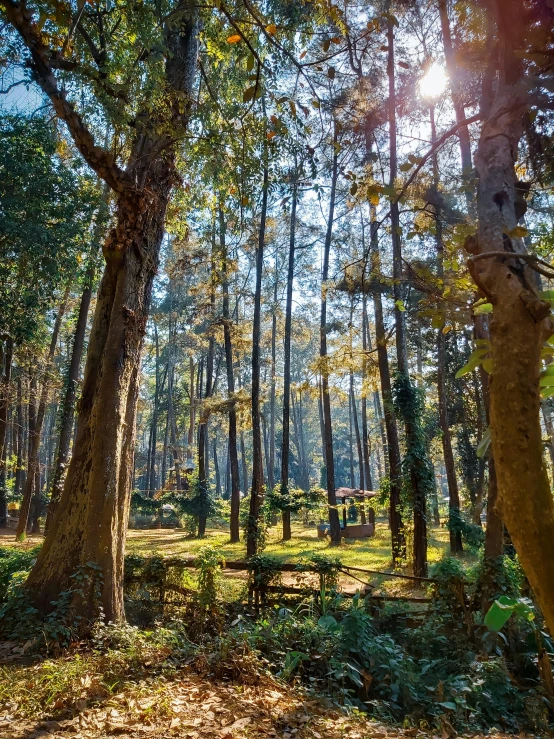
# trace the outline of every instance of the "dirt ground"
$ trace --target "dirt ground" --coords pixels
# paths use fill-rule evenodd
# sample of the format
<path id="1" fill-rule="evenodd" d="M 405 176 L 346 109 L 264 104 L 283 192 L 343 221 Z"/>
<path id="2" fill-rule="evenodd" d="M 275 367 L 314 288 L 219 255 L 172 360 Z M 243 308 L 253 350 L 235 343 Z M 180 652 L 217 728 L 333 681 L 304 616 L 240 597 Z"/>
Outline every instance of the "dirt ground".
<path id="1" fill-rule="evenodd" d="M 301 695 L 289 687 L 270 680 L 261 685 L 240 685 L 207 680 L 195 675 L 188 675 L 156 686 L 143 685 L 131 693 L 116 694 L 102 706 L 88 709 L 84 700 L 77 715 L 66 720 L 54 721 L 45 716 L 32 720 L 13 722 L 9 716 L 0 716 L 0 736 L 4 739 L 34 739 L 40 737 L 64 739 L 98 739 L 115 736 L 125 739 L 180 737 L 188 739 L 316 739 L 399 739 L 403 737 L 419 737 L 423 739 L 449 739 L 456 736 L 446 720 L 439 733 L 421 731 L 416 728 L 398 729 L 354 715 Z M 502 739 L 503 734 L 488 735 L 488 739 Z"/>

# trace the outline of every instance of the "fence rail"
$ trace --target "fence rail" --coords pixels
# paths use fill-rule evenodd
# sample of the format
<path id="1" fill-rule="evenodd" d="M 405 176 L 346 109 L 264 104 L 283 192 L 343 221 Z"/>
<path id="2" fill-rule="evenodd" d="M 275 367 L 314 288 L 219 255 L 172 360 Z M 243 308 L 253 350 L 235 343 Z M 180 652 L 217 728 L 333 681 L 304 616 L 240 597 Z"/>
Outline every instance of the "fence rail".
<path id="1" fill-rule="evenodd" d="M 267 558 L 265 570 L 259 560 L 221 560 L 220 565 L 222 570 L 252 573 L 253 577 L 249 587 L 249 597 L 254 599 L 256 606 L 266 600 L 268 594 L 296 595 L 301 596 L 311 595 L 318 597 L 327 577 L 330 572 L 319 564 L 280 562 Z M 199 560 L 194 557 L 136 557 L 130 556 L 129 561 L 134 559 L 141 569 L 155 572 L 156 584 L 160 593 L 160 599 L 164 600 L 164 591 L 184 594 L 190 591 L 166 580 L 170 570 L 179 571 L 198 568 Z M 431 598 L 408 595 L 389 595 L 371 593 L 375 585 L 361 579 L 352 573 L 368 574 L 384 579 L 398 578 L 419 583 L 433 583 L 437 581 L 432 578 L 424 578 L 393 572 L 386 572 L 341 564 L 334 566 L 335 572 L 350 576 L 365 586 L 364 595 L 375 602 L 398 601 L 422 604 L 431 602 Z M 320 577 L 320 590 L 308 585 L 275 584 L 270 580 L 283 573 L 302 575 L 312 574 Z M 129 584 L 142 579 L 129 574 Z M 344 597 L 354 597 L 353 593 L 344 592 Z"/>

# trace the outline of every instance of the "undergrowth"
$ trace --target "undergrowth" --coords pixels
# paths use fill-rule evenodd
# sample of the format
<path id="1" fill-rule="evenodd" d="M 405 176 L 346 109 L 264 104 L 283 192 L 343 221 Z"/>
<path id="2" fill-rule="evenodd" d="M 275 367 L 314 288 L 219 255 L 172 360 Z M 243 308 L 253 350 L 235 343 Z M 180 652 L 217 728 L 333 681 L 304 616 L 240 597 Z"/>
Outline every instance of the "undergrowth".
<path id="1" fill-rule="evenodd" d="M 160 558 L 132 558 L 127 562 L 126 595 L 129 615 L 133 602 L 153 602 L 149 611 L 134 609 L 151 623 L 146 627 L 95 624 L 86 642 L 62 633 L 57 657 L 52 658 L 52 644 L 46 640 L 35 643 L 36 661 L 30 665 L 8 665 L 0 668 L 0 708 L 18 715 L 65 715 L 92 703 L 107 700 L 112 693 L 140 686 L 145 680 L 170 679 L 186 667 L 210 678 L 239 681 L 243 685 L 273 680 L 291 682 L 314 696 L 324 694 L 333 700 L 376 717 L 414 727 L 481 731 L 496 728 L 511 732 L 530 730 L 536 734 L 547 732 L 552 710 L 539 680 L 531 628 L 524 620 L 512 619 L 502 635 L 488 634 L 476 604 L 480 598 L 481 567 L 465 571 L 458 561 L 446 558 L 435 569 L 431 608 L 424 613 L 393 602 L 377 607 L 370 597 L 345 598 L 338 592 L 336 575 L 340 563 L 331 559 L 319 559 L 320 591 L 317 597 L 285 601 L 254 611 L 251 603 L 229 602 L 221 597 L 218 552 L 205 548 L 196 575 L 176 570 L 169 578 Z M 0 556 L 0 577 L 10 584 L 0 597 L 0 609 L 10 609 L 21 595 L 21 584 L 33 558 L 27 553 L 13 552 L 11 557 Z M 497 564 L 503 575 L 497 579 L 502 593 L 518 594 L 522 584 L 519 568 L 510 559 Z M 251 584 L 262 585 L 273 580 L 277 571 L 266 556 L 253 561 Z M 163 607 L 154 606 L 163 586 L 171 588 L 162 596 Z M 167 592 L 181 595 L 179 603 L 167 599 Z"/>

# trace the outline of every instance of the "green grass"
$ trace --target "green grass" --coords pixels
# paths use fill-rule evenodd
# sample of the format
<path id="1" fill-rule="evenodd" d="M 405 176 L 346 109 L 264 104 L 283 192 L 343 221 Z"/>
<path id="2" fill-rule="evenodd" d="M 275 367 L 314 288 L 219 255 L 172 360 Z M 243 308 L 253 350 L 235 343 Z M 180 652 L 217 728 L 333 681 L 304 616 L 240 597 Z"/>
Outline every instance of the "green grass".
<path id="1" fill-rule="evenodd" d="M 299 522 L 293 523 L 291 541 L 282 542 L 280 526 L 270 528 L 268 533 L 265 554 L 276 557 L 283 562 L 297 562 L 302 559 L 308 558 L 314 553 L 326 553 L 340 558 L 344 564 L 378 570 L 388 570 L 391 566 L 390 532 L 385 520 L 377 520 L 375 537 L 364 539 L 350 540 L 344 539 L 340 547 L 331 547 L 326 539 L 318 539 L 316 527 L 305 527 Z M 213 545 L 227 560 L 242 559 L 245 555 L 245 546 L 243 542 L 231 545 L 227 530 L 210 528 L 203 539 L 190 539 L 185 532 L 170 530 L 129 530 L 127 544 L 127 552 L 144 555 L 159 555 L 196 556 L 200 548 L 208 544 Z M 430 564 L 437 562 L 448 550 L 449 535 L 447 529 L 442 527 L 432 527 L 429 531 L 428 559 Z M 475 559 L 471 554 L 466 554 L 463 559 L 471 562 Z"/>

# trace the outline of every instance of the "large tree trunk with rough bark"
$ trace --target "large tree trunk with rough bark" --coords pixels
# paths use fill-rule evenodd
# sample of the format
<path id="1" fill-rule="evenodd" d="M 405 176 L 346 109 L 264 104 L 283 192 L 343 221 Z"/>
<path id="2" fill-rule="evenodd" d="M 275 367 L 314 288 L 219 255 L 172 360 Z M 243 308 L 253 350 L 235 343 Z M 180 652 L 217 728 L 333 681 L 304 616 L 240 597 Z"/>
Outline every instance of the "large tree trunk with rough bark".
<path id="1" fill-rule="evenodd" d="M 135 427 L 135 412 L 138 389 L 137 377 L 150 300 L 152 282 L 157 266 L 170 187 L 165 166 L 160 168 L 147 193 L 135 202 L 120 201 L 116 227 L 109 236 L 104 248 L 106 266 L 97 297 L 97 303 L 89 345 L 74 449 L 60 503 L 46 540 L 27 582 L 27 587 L 36 605 L 45 611 L 60 592 L 68 588 L 73 574 L 88 563 L 94 563 L 101 579 L 101 602 L 106 620 L 119 621 L 124 618 L 122 583 L 124 550 L 130 495 Z M 79 608 L 86 614 L 93 614 L 99 604 L 92 603 L 94 590 L 92 581 Z"/>
<path id="2" fill-rule="evenodd" d="M 526 252 L 523 240 L 513 233 L 518 223 L 515 204 L 518 196 L 515 166 L 524 115 L 528 108 L 528 93 L 522 85 L 513 81 L 507 69 L 505 82 L 497 93 L 489 115 L 483 126 L 475 161 L 479 181 L 478 192 L 479 228 L 477 238 L 468 239 L 466 246 L 471 255 L 470 268 L 475 281 L 494 306 L 490 328 L 493 368 L 489 384 L 492 445 L 498 482 L 498 507 L 550 630 L 554 633 L 554 503 L 543 458 L 540 419 L 539 375 L 542 343 L 554 332 L 549 314 L 549 305 L 541 300 L 536 293 L 534 275 L 527 262 L 515 255 Z"/>
<path id="3" fill-rule="evenodd" d="M 51 610 L 51 602 L 71 586 L 71 578 L 79 569 L 87 574 L 74 598 L 75 608 L 88 619 L 97 615 L 101 606 L 106 621 L 123 621 L 123 561 L 133 467 L 136 408 L 141 351 L 150 302 L 152 282 L 157 269 L 167 206 L 172 186 L 177 181 L 175 165 L 176 142 L 185 131 L 196 72 L 198 48 L 198 8 L 188 0 L 181 0 L 162 29 L 167 47 L 165 69 L 166 106 L 136 111 L 135 134 L 125 169 L 121 169 L 110 151 L 97 146 L 91 131 L 60 88 L 52 64 L 52 51 L 34 23 L 31 11 L 16 2 L 3 2 L 8 21 L 18 32 L 29 53 L 29 62 L 36 78 L 88 164 L 113 190 L 116 197 L 116 221 L 104 244 L 105 269 L 100 287 L 89 345 L 74 448 L 62 496 L 48 536 L 25 585 L 34 603 L 43 611 Z"/>

